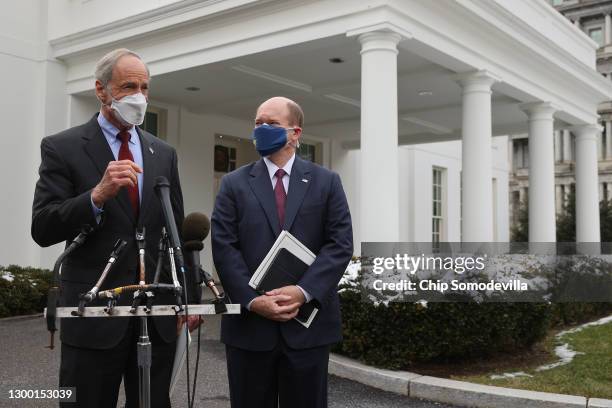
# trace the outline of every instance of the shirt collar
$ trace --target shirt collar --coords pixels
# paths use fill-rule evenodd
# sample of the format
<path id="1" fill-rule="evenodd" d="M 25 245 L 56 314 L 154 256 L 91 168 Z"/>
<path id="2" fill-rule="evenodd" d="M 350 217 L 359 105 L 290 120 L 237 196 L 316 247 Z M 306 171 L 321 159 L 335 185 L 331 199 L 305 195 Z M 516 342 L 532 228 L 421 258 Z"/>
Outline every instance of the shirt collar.
<path id="1" fill-rule="evenodd" d="M 105 118 L 101 111 L 97 118 L 99 124 L 105 136 L 110 143 L 113 143 L 119 140 L 116 137 L 120 131 L 118 128 Z M 136 146 L 136 138 L 139 137 L 135 126 L 132 126 L 128 131 L 131 136 L 129 143 Z"/>
<path id="2" fill-rule="evenodd" d="M 271 179 L 274 177 L 276 172 L 279 168 L 278 166 L 271 161 L 268 157 L 264 157 L 263 160 L 266 165 Z M 290 175 L 293 164 L 295 160 L 295 152 L 282 168 L 286 173 L 289 177 Z"/>

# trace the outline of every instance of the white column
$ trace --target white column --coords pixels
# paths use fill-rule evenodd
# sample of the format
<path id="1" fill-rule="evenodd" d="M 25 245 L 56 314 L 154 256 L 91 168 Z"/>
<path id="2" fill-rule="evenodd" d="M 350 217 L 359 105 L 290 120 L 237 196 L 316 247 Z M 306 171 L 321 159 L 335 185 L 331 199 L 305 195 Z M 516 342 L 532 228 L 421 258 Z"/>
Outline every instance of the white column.
<path id="1" fill-rule="evenodd" d="M 555 162 L 559 162 L 562 161 L 562 149 L 561 132 L 559 131 L 554 131 L 554 144 Z"/>
<path id="2" fill-rule="evenodd" d="M 491 85 L 498 80 L 484 70 L 458 76 L 457 80 L 462 87 L 462 181 L 463 188 L 462 201 L 462 241 L 467 242 L 493 242 L 493 227 L 492 223 L 493 215 L 492 174 L 492 142 Z"/>
<path id="3" fill-rule="evenodd" d="M 397 45 L 402 37 L 397 33 L 377 31 L 361 34 L 358 38 L 361 44 L 361 187 L 360 192 L 361 204 L 360 225 L 362 242 L 399 242 L 399 200 L 398 133 Z"/>
<path id="4" fill-rule="evenodd" d="M 524 205 L 527 199 L 527 189 L 521 187 L 519 190 L 519 202 L 521 206 Z"/>
<path id="5" fill-rule="evenodd" d="M 529 169 L 529 242 L 556 242 L 555 192 L 554 177 L 554 160 L 553 115 L 556 110 L 549 102 L 534 102 L 520 105 L 520 108 L 528 115 L 529 129 L 529 137 L 528 141 L 530 158 Z"/>
<path id="6" fill-rule="evenodd" d="M 606 152 L 605 156 L 607 160 L 612 160 L 612 122 L 609 120 L 605 122 L 606 126 L 605 135 Z"/>
<path id="7" fill-rule="evenodd" d="M 604 32 L 605 32 L 604 45 L 608 45 L 608 44 L 612 43 L 612 31 L 611 33 L 612 27 L 612 19 L 610 14 L 605 14 L 605 20 L 604 18 L 605 23 Z"/>
<path id="8" fill-rule="evenodd" d="M 606 183 L 606 197 L 605 197 L 607 201 L 608 201 L 612 200 L 612 183 L 608 183 L 610 182 Z"/>
<path id="9" fill-rule="evenodd" d="M 597 140 L 597 133 L 601 131 L 601 127 L 594 124 L 592 125 L 586 125 L 576 126 L 572 128 L 572 132 L 576 135 L 576 160 L 576 242 L 600 242 L 600 236 L 599 202 L 598 197 L 598 185 Z"/>
<path id="10" fill-rule="evenodd" d="M 572 144 L 571 135 L 570 131 L 566 129 L 567 130 L 563 130 L 563 162 L 567 162 L 571 161 L 572 157 Z"/>
<path id="11" fill-rule="evenodd" d="M 579 17 L 578 19 L 577 17 L 575 21 L 574 19 L 574 25 L 579 29 L 581 29 L 581 25 Z"/>

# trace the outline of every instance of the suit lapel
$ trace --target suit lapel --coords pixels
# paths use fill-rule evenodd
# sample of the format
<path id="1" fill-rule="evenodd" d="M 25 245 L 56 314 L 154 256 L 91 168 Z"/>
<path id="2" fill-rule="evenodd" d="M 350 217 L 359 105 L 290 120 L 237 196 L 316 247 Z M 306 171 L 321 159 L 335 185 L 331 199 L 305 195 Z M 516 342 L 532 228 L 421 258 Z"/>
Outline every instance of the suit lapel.
<path id="1" fill-rule="evenodd" d="M 95 165 L 102 177 L 110 161 L 114 161 L 115 159 L 111 149 L 97 121 L 97 113 L 87 124 L 87 129 L 85 133 L 84 139 L 87 139 L 84 149 Z M 119 202 L 120 206 L 132 222 L 135 221 L 128 194 L 126 189 L 122 188 L 115 199 Z"/>
<path id="2" fill-rule="evenodd" d="M 301 159 L 296 155 L 294 163 L 291 170 L 285 213 L 285 217 L 283 229 L 289 231 L 294 221 L 298 211 L 304 199 L 306 193 L 310 185 L 310 174 L 309 163 Z"/>
<path id="3" fill-rule="evenodd" d="M 140 137 L 143 161 L 143 184 L 141 202 L 139 216 L 139 224 L 144 224 L 146 213 L 152 197 L 154 180 L 157 175 L 157 167 L 156 165 L 157 161 L 155 155 L 155 139 L 144 132 L 137 128 L 137 131 Z"/>
<path id="4" fill-rule="evenodd" d="M 254 164 L 250 174 L 249 184 L 253 192 L 257 198 L 264 211 L 264 212 L 270 225 L 276 236 L 280 234 L 280 224 L 276 207 L 272 185 L 267 168 L 262 158 Z"/>

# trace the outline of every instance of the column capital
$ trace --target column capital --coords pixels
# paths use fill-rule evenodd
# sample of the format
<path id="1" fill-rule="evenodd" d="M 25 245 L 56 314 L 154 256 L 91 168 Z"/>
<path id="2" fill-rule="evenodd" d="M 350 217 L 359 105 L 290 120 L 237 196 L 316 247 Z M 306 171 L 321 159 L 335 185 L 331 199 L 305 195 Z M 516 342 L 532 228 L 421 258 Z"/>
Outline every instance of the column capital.
<path id="1" fill-rule="evenodd" d="M 494 83 L 502 81 L 499 77 L 486 70 L 479 70 L 470 72 L 457 74 L 453 76 L 453 79 L 461 85 L 465 89 L 471 87 L 477 87 L 490 90 L 490 88 Z"/>
<path id="2" fill-rule="evenodd" d="M 387 30 L 379 30 L 377 31 L 371 31 L 360 34 L 357 37 L 362 46 L 361 50 L 361 54 L 371 51 L 381 50 L 382 51 L 390 51 L 398 53 L 397 45 L 402 39 L 402 35 L 396 32 Z"/>
<path id="3" fill-rule="evenodd" d="M 567 129 L 576 135 L 577 138 L 586 139 L 591 139 L 589 138 L 595 139 L 598 133 L 600 133 L 603 131 L 603 127 L 597 124 L 587 124 L 583 125 L 576 125 Z"/>
<path id="4" fill-rule="evenodd" d="M 554 120 L 554 113 L 558 111 L 558 107 L 550 102 L 545 102 L 539 101 L 537 102 L 529 102 L 520 104 L 519 108 L 529 116 L 529 120 Z"/>

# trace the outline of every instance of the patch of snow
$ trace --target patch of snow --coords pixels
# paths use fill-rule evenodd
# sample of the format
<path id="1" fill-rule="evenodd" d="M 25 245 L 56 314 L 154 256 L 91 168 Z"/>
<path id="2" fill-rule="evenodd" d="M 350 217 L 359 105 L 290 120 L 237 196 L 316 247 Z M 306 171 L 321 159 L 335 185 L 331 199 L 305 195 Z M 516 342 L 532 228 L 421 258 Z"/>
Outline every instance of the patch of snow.
<path id="1" fill-rule="evenodd" d="M 522 371 L 518 372 L 510 373 L 506 373 L 499 375 L 491 375 L 490 378 L 494 380 L 501 379 L 509 378 L 524 377 L 533 377 L 533 375 L 528 374 Z"/>
<path id="2" fill-rule="evenodd" d="M 560 360 L 556 362 L 538 367 L 534 370 L 537 372 L 548 370 L 571 363 L 576 355 L 583 355 L 584 353 L 575 351 L 571 349 L 569 343 L 565 343 L 556 347 L 555 348 L 555 354 Z M 571 329 L 560 332 L 555 336 L 558 341 L 565 335 L 579 332 L 588 327 L 597 326 L 609 323 L 612 323 L 612 315 L 611 315 L 592 322 L 586 323 Z M 514 373 L 505 373 L 501 375 L 491 375 L 490 379 L 497 379 L 512 378 L 520 376 L 527 376 L 531 377 L 531 375 L 521 372 Z"/>
<path id="3" fill-rule="evenodd" d="M 574 357 L 579 354 L 583 354 L 585 353 L 575 351 L 571 349 L 568 343 L 555 347 L 555 353 L 560 360 L 554 363 L 549 364 L 541 366 L 535 369 L 535 371 L 544 371 L 571 363 Z"/>
<path id="4" fill-rule="evenodd" d="M 14 280 L 14 276 L 11 272 L 7 271 L 2 271 L 0 277 L 1 278 L 7 281 L 11 282 Z"/>

